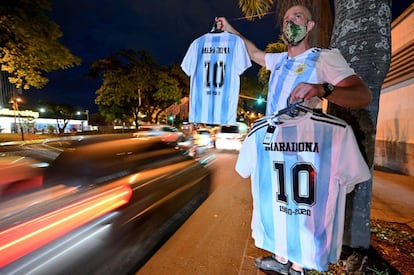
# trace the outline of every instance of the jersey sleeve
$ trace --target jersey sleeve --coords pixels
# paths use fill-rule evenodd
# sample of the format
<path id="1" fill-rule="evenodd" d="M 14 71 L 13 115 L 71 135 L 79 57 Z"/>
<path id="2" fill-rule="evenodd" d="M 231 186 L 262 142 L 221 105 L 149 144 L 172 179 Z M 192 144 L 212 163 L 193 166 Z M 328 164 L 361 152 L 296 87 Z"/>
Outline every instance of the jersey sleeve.
<path id="1" fill-rule="evenodd" d="M 247 50 L 246 46 L 244 42 L 241 38 L 237 36 L 236 51 L 236 69 L 237 67 L 236 72 L 239 76 L 240 75 L 248 68 L 252 66 Z"/>
<path id="2" fill-rule="evenodd" d="M 182 69 L 187 75 L 188 76 L 194 75 L 197 63 L 196 56 L 197 56 L 196 49 L 196 41 L 193 41 L 187 51 L 185 55 L 181 64 L 181 67 Z"/>
<path id="3" fill-rule="evenodd" d="M 280 63 L 281 59 L 285 56 L 286 56 L 285 54 L 277 53 L 266 53 L 265 56 L 265 65 L 266 69 L 272 71 L 274 70 L 276 65 Z"/>
<path id="4" fill-rule="evenodd" d="M 323 49 L 320 57 L 316 65 L 319 74 L 320 82 L 323 83 L 330 83 L 334 85 L 346 78 L 352 75 L 355 75 L 355 72 L 349 65 L 338 49 L 333 48 L 331 49 Z"/>
<path id="5" fill-rule="evenodd" d="M 337 165 L 338 169 L 342 172 L 339 173 L 340 183 L 345 185 L 351 187 L 357 184 L 368 180 L 371 178 L 371 174 L 370 170 L 363 157 L 360 151 L 355 137 L 352 128 L 348 125 L 346 128 L 345 133 L 340 141 L 337 143 L 340 150 L 338 154 Z"/>
<path id="6" fill-rule="evenodd" d="M 257 161 L 257 156 L 255 142 L 255 135 L 252 135 L 247 137 L 244 141 L 239 153 L 235 169 L 238 174 L 243 178 L 247 178 L 251 175 Z"/>

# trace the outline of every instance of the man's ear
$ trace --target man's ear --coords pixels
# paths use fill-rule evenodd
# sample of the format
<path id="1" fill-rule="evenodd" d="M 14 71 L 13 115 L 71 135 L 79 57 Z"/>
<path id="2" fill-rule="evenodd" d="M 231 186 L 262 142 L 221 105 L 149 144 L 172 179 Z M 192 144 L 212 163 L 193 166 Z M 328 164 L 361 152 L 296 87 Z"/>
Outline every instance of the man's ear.
<path id="1" fill-rule="evenodd" d="M 307 31 L 309 32 L 314 28 L 315 24 L 315 22 L 313 21 L 308 21 L 307 26 Z"/>

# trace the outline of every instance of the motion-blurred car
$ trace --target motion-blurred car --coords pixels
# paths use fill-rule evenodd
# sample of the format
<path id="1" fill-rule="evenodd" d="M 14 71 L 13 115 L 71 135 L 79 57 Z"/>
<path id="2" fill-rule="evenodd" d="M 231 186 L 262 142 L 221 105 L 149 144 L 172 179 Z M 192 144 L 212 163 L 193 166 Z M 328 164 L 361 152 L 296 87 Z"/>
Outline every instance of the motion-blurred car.
<path id="1" fill-rule="evenodd" d="M 183 135 L 176 141 L 175 145 L 177 149 L 182 150 L 187 154 L 192 157 L 195 157 L 197 153 L 197 146 L 194 142 L 194 141 L 193 137 Z"/>
<path id="2" fill-rule="evenodd" d="M 155 137 L 153 136 L 160 137 L 163 141 L 170 142 L 175 142 L 181 137 L 185 134 L 177 130 L 177 128 L 168 125 L 154 124 L 152 125 L 143 125 L 135 132 L 133 134 L 134 137 Z"/>
<path id="3" fill-rule="evenodd" d="M 200 128 L 196 130 L 194 136 L 193 136 L 195 144 L 200 147 L 213 148 L 215 147 L 215 136 L 214 131 L 207 128 Z"/>
<path id="4" fill-rule="evenodd" d="M 244 124 L 241 123 L 237 123 L 237 125 L 222 126 L 221 125 L 217 131 L 216 136 L 216 148 L 220 150 L 234 150 L 239 151 L 242 145 L 247 129 Z"/>
<path id="5" fill-rule="evenodd" d="M 113 135 L 72 137 L 27 144 L 12 144 L 0 145 L 0 158 L 4 168 L 1 172 L 9 175 L 1 181 L 0 211 L 0 274 L 131 274 L 136 272 L 159 247 L 185 220 L 208 195 L 210 186 L 210 172 L 207 166 L 157 138 L 134 138 L 130 135 Z M 20 169 L 25 172 L 20 175 L 15 173 Z M 21 164 L 10 170 L 16 162 Z"/>

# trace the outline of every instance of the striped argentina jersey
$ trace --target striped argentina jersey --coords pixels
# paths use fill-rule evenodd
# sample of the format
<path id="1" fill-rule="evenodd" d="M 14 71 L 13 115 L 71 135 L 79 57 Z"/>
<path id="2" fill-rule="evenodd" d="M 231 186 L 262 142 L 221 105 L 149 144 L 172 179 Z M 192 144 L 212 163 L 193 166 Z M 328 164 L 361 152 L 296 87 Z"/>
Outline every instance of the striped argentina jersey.
<path id="1" fill-rule="evenodd" d="M 355 74 L 354 70 L 348 65 L 338 49 L 331 49 L 311 48 L 306 51 L 294 57 L 289 57 L 287 52 L 279 53 L 266 53 L 265 58 L 266 68 L 271 71 L 269 81 L 266 111 L 266 115 L 270 115 L 286 107 L 288 98 L 293 89 L 300 83 L 330 83 L 334 85 L 349 76 Z M 307 105 L 312 108 L 317 107 L 321 101 L 315 96 Z"/>
<path id="2" fill-rule="evenodd" d="M 306 115 L 287 119 L 278 124 L 269 116 L 257 121 L 249 133 L 240 151 L 236 165 L 236 171 L 244 178 L 251 177 L 253 202 L 252 233 L 256 246 L 286 258 L 307 268 L 322 271 L 327 270 L 329 262 L 337 262 L 342 244 L 342 237 L 332 230 L 339 228 L 343 233 L 345 199 L 346 189 L 371 178 L 370 171 L 360 152 L 351 127 L 341 120 L 334 117 L 313 113 L 306 113 Z"/>
<path id="3" fill-rule="evenodd" d="M 189 122 L 213 124 L 226 125 L 235 125 L 236 121 L 238 100 L 240 88 L 240 76 L 251 64 L 244 42 L 239 36 L 226 32 L 208 33 L 198 38 L 192 42 L 182 62 L 181 66 L 183 70 L 190 78 L 190 89 Z"/>

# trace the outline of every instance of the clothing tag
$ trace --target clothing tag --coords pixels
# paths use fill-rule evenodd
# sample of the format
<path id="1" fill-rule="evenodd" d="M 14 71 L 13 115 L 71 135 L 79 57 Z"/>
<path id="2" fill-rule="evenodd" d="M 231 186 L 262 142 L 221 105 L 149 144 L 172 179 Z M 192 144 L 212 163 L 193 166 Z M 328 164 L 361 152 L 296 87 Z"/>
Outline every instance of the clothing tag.
<path id="1" fill-rule="evenodd" d="M 269 145 L 271 142 L 275 133 L 275 130 L 277 135 L 278 129 L 278 128 L 274 126 L 268 126 L 267 131 L 264 137 L 263 144 L 265 145 Z"/>

